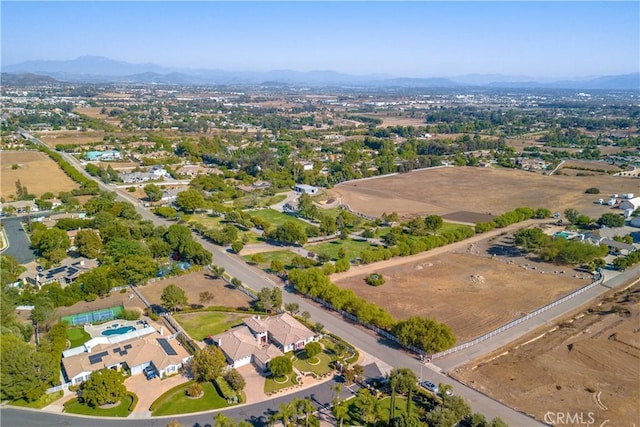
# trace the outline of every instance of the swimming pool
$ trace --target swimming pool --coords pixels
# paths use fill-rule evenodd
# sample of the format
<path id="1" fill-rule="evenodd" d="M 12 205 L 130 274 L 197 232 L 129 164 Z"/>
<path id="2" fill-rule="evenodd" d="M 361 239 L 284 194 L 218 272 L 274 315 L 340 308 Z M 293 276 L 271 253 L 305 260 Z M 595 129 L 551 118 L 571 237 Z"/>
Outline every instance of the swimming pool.
<path id="1" fill-rule="evenodd" d="M 135 330 L 136 328 L 132 326 L 124 326 L 114 329 L 108 329 L 100 333 L 104 336 L 119 335 L 127 333 Z"/>

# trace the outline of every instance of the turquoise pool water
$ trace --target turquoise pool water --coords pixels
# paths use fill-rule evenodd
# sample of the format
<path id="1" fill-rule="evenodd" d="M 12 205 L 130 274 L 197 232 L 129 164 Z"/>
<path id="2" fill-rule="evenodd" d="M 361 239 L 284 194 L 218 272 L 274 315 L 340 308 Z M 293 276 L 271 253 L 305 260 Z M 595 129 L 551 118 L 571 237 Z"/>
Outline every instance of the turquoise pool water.
<path id="1" fill-rule="evenodd" d="M 569 235 L 567 232 L 558 232 L 556 233 L 555 234 L 555 235 L 566 239 L 570 236 Z"/>
<path id="2" fill-rule="evenodd" d="M 124 334 L 135 330 L 136 328 L 132 326 L 122 326 L 122 327 L 111 329 L 106 330 L 101 333 L 103 336 L 107 336 Z"/>

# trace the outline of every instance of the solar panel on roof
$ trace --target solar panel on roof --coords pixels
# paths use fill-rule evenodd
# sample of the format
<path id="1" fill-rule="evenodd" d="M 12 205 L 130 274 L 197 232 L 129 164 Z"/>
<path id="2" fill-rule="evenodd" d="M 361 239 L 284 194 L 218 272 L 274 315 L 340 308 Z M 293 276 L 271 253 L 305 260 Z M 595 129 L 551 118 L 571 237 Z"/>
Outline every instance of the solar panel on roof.
<path id="1" fill-rule="evenodd" d="M 132 345 L 130 344 L 126 344 L 124 347 L 125 350 L 131 349 L 132 347 Z"/>
<path id="2" fill-rule="evenodd" d="M 91 365 L 96 364 L 101 362 L 103 357 L 109 354 L 107 351 L 104 351 L 93 355 L 91 355 L 89 357 L 89 361 Z"/>
<path id="3" fill-rule="evenodd" d="M 57 274 L 61 272 L 65 271 L 66 267 L 62 266 L 63 267 L 58 267 L 54 269 L 50 270 L 49 269 L 48 275 L 52 275 Z"/>
<path id="4" fill-rule="evenodd" d="M 177 353 L 175 350 L 167 340 L 163 338 L 159 338 L 161 339 L 157 339 L 157 340 L 167 355 L 177 355 Z"/>
<path id="5" fill-rule="evenodd" d="M 67 271 L 67 272 L 68 275 L 72 275 L 78 272 L 79 270 L 75 268 L 71 267 L 69 267 Z"/>
<path id="6" fill-rule="evenodd" d="M 122 351 L 120 347 L 116 347 L 118 348 L 115 348 L 111 351 L 114 353 L 120 353 Z"/>

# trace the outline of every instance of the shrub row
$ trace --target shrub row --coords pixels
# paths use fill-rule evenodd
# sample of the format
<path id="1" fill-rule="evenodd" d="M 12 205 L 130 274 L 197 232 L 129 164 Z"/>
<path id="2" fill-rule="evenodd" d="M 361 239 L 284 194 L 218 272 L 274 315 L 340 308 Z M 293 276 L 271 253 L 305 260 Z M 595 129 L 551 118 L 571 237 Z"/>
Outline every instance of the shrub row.
<path id="1" fill-rule="evenodd" d="M 526 207 L 521 207 L 503 214 L 488 222 L 483 222 L 477 223 L 475 229 L 476 233 L 482 233 L 487 232 L 495 228 L 503 228 L 509 225 L 524 221 L 533 218 L 537 218 L 541 219 L 551 217 L 551 211 L 544 208 L 540 208 L 534 211 L 533 209 Z"/>
<path id="2" fill-rule="evenodd" d="M 99 194 L 99 187 L 94 181 L 88 178 L 81 173 L 67 161 L 63 159 L 62 155 L 41 145 L 37 144 L 36 147 L 39 151 L 43 152 L 53 159 L 70 178 L 81 185 L 81 194 Z M 81 195 L 75 191 L 71 192 L 75 195 Z"/>

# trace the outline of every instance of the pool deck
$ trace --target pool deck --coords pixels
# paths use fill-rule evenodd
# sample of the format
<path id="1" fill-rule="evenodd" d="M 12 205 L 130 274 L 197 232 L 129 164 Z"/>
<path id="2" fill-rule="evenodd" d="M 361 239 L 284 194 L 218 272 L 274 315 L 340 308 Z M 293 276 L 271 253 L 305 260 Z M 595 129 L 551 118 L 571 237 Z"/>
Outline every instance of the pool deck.
<path id="1" fill-rule="evenodd" d="M 103 337 L 106 336 L 101 333 L 107 330 L 110 330 L 128 326 L 135 328 L 137 330 L 143 329 L 145 326 L 141 320 L 134 321 L 130 321 L 121 319 L 114 319 L 116 320 L 109 321 L 99 325 L 94 325 L 88 324 L 84 326 L 84 330 L 93 338 Z"/>

